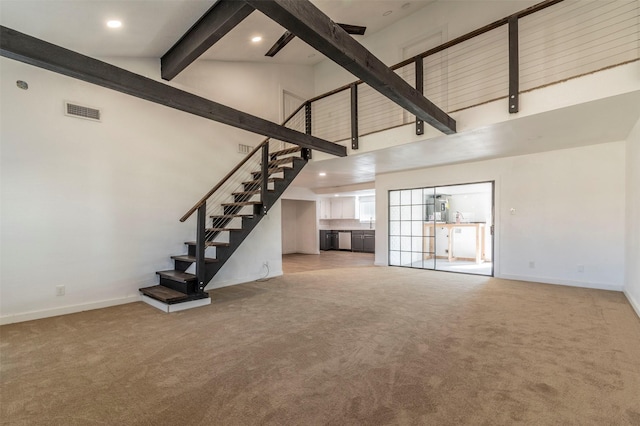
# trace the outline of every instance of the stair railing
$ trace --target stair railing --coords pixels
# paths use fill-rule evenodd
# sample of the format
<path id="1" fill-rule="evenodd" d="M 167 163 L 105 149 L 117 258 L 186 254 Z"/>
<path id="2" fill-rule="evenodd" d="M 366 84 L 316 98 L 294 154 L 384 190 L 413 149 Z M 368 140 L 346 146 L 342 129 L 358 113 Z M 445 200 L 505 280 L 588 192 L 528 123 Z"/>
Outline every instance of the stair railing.
<path id="1" fill-rule="evenodd" d="M 234 219 L 242 219 L 244 208 L 252 207 L 252 214 L 265 215 L 271 207 L 267 196 L 271 175 L 277 172 L 279 165 L 269 168 L 271 153 L 296 146 L 287 142 L 267 138 L 258 145 L 248 154 L 191 208 L 179 219 L 183 223 L 197 211 L 195 262 L 198 292 L 203 292 L 206 285 L 205 252 L 208 244 L 218 238 Z M 307 104 L 303 104 L 284 121 L 283 126 L 300 131 L 310 130 L 307 121 L 307 114 L 309 110 Z M 310 150 L 303 150 L 304 158 L 310 158 Z M 211 219 L 212 228 L 207 228 L 207 218 Z"/>

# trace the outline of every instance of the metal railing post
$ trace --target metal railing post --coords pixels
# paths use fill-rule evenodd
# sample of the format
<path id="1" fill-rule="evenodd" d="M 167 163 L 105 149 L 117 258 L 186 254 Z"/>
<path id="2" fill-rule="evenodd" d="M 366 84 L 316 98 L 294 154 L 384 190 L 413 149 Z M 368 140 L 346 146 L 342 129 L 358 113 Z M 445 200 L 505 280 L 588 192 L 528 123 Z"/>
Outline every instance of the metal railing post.
<path id="1" fill-rule="evenodd" d="M 357 84 L 353 83 L 350 88 L 351 88 L 351 139 L 352 149 L 356 151 L 359 147 L 358 132 L 358 95 Z"/>
<path id="2" fill-rule="evenodd" d="M 519 51 L 518 16 L 511 16 L 508 20 L 509 53 L 509 113 L 517 113 L 519 110 Z"/>
<path id="3" fill-rule="evenodd" d="M 312 132 L 312 111 L 311 102 L 307 101 L 304 105 L 305 111 L 305 133 L 311 136 Z M 303 157 L 307 160 L 312 159 L 312 150 L 304 147 L 303 152 Z"/>
<path id="4" fill-rule="evenodd" d="M 206 277 L 205 260 L 205 236 L 206 228 L 205 230 L 206 216 L 206 201 L 197 209 L 197 223 L 196 246 L 196 271 L 198 292 L 203 293 L 206 285 L 205 281 Z"/>
<path id="5" fill-rule="evenodd" d="M 269 163 L 269 141 L 263 145 L 262 150 L 261 175 L 261 194 L 262 210 L 262 214 L 266 214 L 269 208 L 267 198 L 268 183 L 269 175 L 268 171 Z"/>
<path id="6" fill-rule="evenodd" d="M 419 93 L 424 95 L 424 81 L 423 77 L 424 73 L 423 66 L 423 57 L 416 57 L 415 62 L 415 88 Z M 417 117 L 416 118 L 416 135 L 424 135 L 424 121 Z"/>

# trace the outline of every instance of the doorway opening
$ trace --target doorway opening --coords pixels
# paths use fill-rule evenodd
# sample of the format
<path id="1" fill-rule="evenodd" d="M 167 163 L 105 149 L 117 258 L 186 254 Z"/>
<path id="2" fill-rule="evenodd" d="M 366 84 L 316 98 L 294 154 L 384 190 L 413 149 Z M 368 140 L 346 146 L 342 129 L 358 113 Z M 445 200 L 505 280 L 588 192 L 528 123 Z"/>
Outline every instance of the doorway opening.
<path id="1" fill-rule="evenodd" d="M 481 275 L 493 276 L 494 182 L 476 183 L 389 191 L 389 265 L 425 269 Z"/>

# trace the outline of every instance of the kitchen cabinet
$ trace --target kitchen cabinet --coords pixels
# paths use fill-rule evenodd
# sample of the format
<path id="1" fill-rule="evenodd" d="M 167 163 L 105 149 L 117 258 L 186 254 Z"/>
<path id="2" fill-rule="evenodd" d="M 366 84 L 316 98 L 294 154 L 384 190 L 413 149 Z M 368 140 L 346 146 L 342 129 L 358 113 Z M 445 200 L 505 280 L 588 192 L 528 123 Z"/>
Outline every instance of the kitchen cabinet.
<path id="1" fill-rule="evenodd" d="M 375 253 L 375 231 L 371 230 L 353 230 L 352 233 L 352 251 L 356 252 L 360 252 Z"/>
<path id="2" fill-rule="evenodd" d="M 342 217 L 342 200 L 340 199 L 333 199 L 330 201 L 331 205 L 331 210 L 330 218 L 333 219 L 341 219 Z"/>
<path id="3" fill-rule="evenodd" d="M 356 219 L 356 208 L 355 197 L 338 197 L 340 198 L 326 199 L 324 201 L 324 207 L 321 199 L 321 219 Z"/>
<path id="4" fill-rule="evenodd" d="M 336 231 L 332 231 L 320 230 L 320 250 L 338 250 L 338 234 Z"/>
<path id="5" fill-rule="evenodd" d="M 356 212 L 355 197 L 346 197 L 342 199 L 342 219 L 356 219 Z"/>
<path id="6" fill-rule="evenodd" d="M 330 219 L 331 217 L 331 201 L 330 199 L 322 198 L 324 199 L 320 199 L 320 219 Z"/>
<path id="7" fill-rule="evenodd" d="M 365 231 L 365 233 L 363 237 L 363 251 L 369 253 L 374 253 L 375 251 L 375 235 L 374 231 Z"/>

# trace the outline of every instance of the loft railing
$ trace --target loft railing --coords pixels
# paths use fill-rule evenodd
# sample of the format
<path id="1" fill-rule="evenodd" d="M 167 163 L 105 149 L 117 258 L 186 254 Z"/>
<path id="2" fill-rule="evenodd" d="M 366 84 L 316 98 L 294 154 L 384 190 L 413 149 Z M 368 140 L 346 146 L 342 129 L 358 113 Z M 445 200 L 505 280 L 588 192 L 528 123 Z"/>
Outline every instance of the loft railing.
<path id="1" fill-rule="evenodd" d="M 547 0 L 504 18 L 403 61 L 390 68 L 448 114 L 502 99 L 507 100 L 505 106 L 511 114 L 519 111 L 519 94 L 612 67 L 636 61 L 640 58 L 639 33 L 640 29 L 639 4 L 638 0 L 601 0 L 597 1 Z M 311 134 L 333 142 L 351 143 L 351 149 L 358 149 L 359 137 L 415 122 L 417 135 L 424 133 L 423 124 L 362 81 L 357 81 L 308 100 L 311 111 Z"/>

